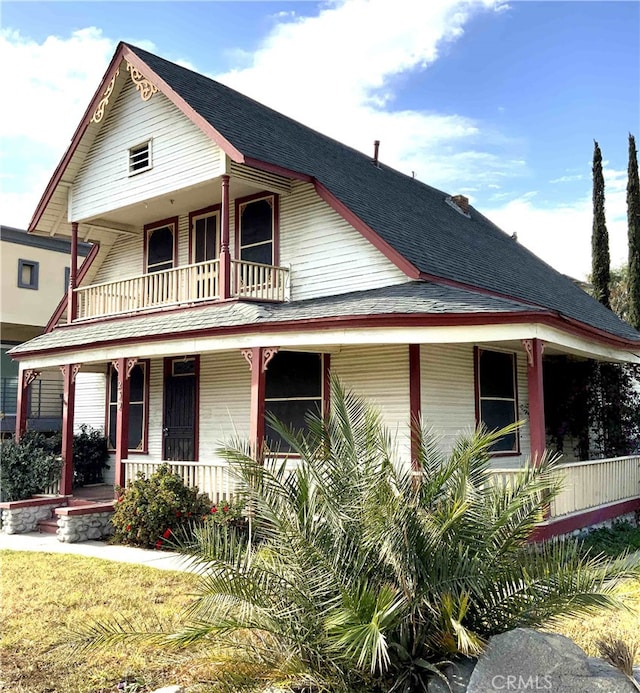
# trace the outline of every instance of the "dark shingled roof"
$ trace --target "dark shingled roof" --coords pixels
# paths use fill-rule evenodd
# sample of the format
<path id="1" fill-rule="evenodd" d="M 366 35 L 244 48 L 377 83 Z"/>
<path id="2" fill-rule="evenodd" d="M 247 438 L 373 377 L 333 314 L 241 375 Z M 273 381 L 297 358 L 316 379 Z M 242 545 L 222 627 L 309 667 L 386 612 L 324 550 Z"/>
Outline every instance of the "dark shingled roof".
<path id="1" fill-rule="evenodd" d="M 97 346 L 125 339 L 142 341 L 152 336 L 164 334 L 180 338 L 181 334 L 201 330 L 272 324 L 293 321 L 354 316 L 365 317 L 373 315 L 454 315 L 485 313 L 518 314 L 524 311 L 544 312 L 514 301 L 430 282 L 417 281 L 370 290 L 287 303 L 229 302 L 214 304 L 198 308 L 128 317 L 125 319 L 75 325 L 52 331 L 14 348 L 11 354 L 30 353 L 52 349 L 87 346 Z"/>
<path id="2" fill-rule="evenodd" d="M 383 165 L 375 166 L 369 157 L 311 129 L 215 81 L 133 46 L 129 46 L 144 62 L 214 128 L 245 156 L 311 176 L 325 187 L 383 239 L 423 273 L 495 292 L 544 307 L 627 340 L 640 342 L 640 334 L 564 276 L 546 264 L 472 207 L 468 218 L 445 202 L 448 194 Z"/>

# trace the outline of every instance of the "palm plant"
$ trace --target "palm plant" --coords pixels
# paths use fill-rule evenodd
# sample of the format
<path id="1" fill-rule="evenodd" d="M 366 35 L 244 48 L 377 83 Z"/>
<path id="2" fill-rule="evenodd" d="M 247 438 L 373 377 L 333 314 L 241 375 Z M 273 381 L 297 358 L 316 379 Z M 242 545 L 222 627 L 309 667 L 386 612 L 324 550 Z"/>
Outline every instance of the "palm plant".
<path id="1" fill-rule="evenodd" d="M 519 626 L 538 626 L 554 618 L 622 605 L 613 592 L 619 581 L 640 572 L 627 561 L 609 562 L 600 557 L 584 556 L 574 541 L 553 541 L 538 546 L 527 541 L 560 484 L 551 459 L 520 471 L 509 485 L 496 484 L 489 470 L 491 445 L 514 427 L 492 432 L 481 431 L 459 438 L 449 456 L 443 455 L 428 430 L 419 431 L 421 446 L 415 470 L 399 461 L 396 446 L 383 426 L 378 411 L 333 380 L 330 415 L 310 417 L 306 433 L 272 423 L 299 459 L 296 463 L 268 453 L 259 465 L 246 445 L 234 444 L 221 451 L 236 473 L 257 520 L 252 541 L 228 535 L 232 530 L 209 527 L 181 547 L 202 569 L 199 591 L 183 630 L 169 638 L 180 645 L 213 638 L 243 639 L 244 649 L 313 691 L 426 691 L 428 677 L 438 673 L 438 663 L 460 655 L 478 655 L 489 636 Z M 92 633 L 94 642 L 112 642 L 122 635 L 117 626 Z"/>

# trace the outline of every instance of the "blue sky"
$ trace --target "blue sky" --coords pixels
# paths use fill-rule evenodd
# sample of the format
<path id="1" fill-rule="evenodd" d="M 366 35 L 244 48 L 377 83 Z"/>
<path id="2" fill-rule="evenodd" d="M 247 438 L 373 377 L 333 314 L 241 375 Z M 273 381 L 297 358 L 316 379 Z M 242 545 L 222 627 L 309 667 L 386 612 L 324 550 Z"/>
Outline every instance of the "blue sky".
<path id="1" fill-rule="evenodd" d="M 0 40 L 3 94 L 11 94 L 14 109 L 0 113 L 0 222 L 25 227 L 49 178 L 98 83 L 119 40 L 125 40 L 214 77 L 311 126 L 364 151 L 371 152 L 373 139 L 381 139 L 380 159 L 452 194 L 468 194 L 474 205 L 559 270 L 584 278 L 589 271 L 591 222 L 591 162 L 594 138 L 599 141 L 605 162 L 607 214 L 614 264 L 627 257 L 625 196 L 628 132 L 640 137 L 640 2 L 502 2 L 491 0 L 431 0 L 422 4 L 411 0 L 333 0 L 329 2 L 2 2 Z"/>

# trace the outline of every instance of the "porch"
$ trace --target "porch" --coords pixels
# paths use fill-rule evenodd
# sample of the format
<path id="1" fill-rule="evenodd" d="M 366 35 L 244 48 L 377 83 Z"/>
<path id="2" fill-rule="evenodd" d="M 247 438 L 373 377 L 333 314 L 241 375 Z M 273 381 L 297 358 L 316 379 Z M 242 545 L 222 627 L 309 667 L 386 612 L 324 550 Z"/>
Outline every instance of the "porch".
<path id="1" fill-rule="evenodd" d="M 220 271 L 220 260 L 216 259 L 126 278 L 73 289 L 77 303 L 77 317 L 74 321 L 136 313 L 144 311 L 191 305 L 224 298 L 221 288 Z M 289 300 L 289 268 L 230 259 L 230 292 L 228 297 L 263 301 L 282 302 Z"/>

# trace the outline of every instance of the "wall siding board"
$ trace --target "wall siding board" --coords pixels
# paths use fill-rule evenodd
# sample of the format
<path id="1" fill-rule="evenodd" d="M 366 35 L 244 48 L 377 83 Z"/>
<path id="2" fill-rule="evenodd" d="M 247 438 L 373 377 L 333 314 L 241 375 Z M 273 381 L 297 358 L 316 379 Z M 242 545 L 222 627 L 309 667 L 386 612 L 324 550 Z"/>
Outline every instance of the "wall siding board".
<path id="1" fill-rule="evenodd" d="M 384 424 L 396 439 L 398 452 L 401 458 L 408 463 L 410 459 L 409 357 L 407 345 L 391 345 L 378 347 L 344 347 L 339 353 L 331 355 L 331 370 L 343 383 L 349 389 L 371 401 L 380 411 Z"/>
<path id="2" fill-rule="evenodd" d="M 143 249 L 143 231 L 140 230 L 140 237 L 128 236 L 121 237 L 112 246 L 92 281 L 91 284 L 114 281 L 140 275 L 144 272 Z"/>
<path id="3" fill-rule="evenodd" d="M 148 436 L 148 459 L 161 460 L 163 456 L 163 392 L 164 370 L 164 360 L 161 358 L 151 359 L 149 366 L 150 370 L 149 381 L 149 413 Z"/>
<path id="4" fill-rule="evenodd" d="M 292 194 L 280 197 L 280 264 L 290 266 L 291 300 L 300 300 L 373 288 L 407 282 L 409 278 L 317 195 L 312 184 L 294 181 L 292 185 Z"/>
<path id="5" fill-rule="evenodd" d="M 128 81 L 107 117 L 74 182 L 69 219 L 80 220 L 99 215 L 156 196 L 170 193 L 219 176 L 223 171 L 226 162 L 219 147 L 215 144 L 194 125 L 161 93 L 157 93 L 147 102 L 142 101 L 132 82 Z M 128 164 L 128 149 L 152 138 L 152 169 L 129 177 Z"/>

